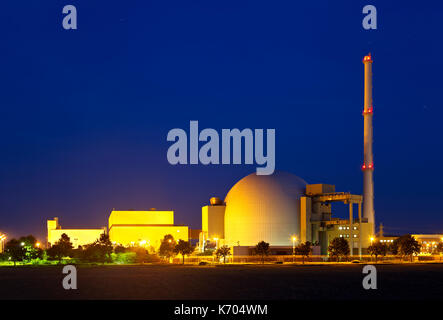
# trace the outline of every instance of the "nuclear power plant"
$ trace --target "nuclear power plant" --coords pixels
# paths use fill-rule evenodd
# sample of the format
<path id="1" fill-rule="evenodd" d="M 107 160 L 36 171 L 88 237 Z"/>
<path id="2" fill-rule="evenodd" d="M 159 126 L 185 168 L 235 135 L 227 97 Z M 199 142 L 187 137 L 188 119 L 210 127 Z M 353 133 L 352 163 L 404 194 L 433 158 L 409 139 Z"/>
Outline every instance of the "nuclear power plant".
<path id="1" fill-rule="evenodd" d="M 198 240 L 197 249 L 202 252 L 209 247 L 229 246 L 233 255 L 251 255 L 257 243 L 264 241 L 270 244 L 271 254 L 291 254 L 295 246 L 308 241 L 313 243 L 313 255 L 326 255 L 330 242 L 337 237 L 346 238 L 351 249 L 351 255 L 367 254 L 367 249 L 375 238 L 374 187 L 373 181 L 374 163 L 372 146 L 373 142 L 372 58 L 370 54 L 363 58 L 364 72 L 364 100 L 363 117 L 364 123 L 363 146 L 363 195 L 337 191 L 332 184 L 319 183 L 311 184 L 291 173 L 276 171 L 271 175 L 250 174 L 234 184 L 223 200 L 218 197 L 211 198 L 209 204 L 202 207 L 202 230 L 191 230 L 186 226 L 174 225 L 174 211 L 158 211 L 154 209 L 147 211 L 112 211 L 109 218 L 108 231 L 111 241 L 117 244 L 129 246 L 143 243 L 158 247 L 163 236 L 170 234 L 177 240 Z M 63 232 L 72 236 L 76 245 L 86 244 L 107 230 L 106 228 L 88 229 L 61 229 L 57 219 L 48 221 L 48 244 L 54 243 Z M 333 204 L 339 202 L 348 205 L 349 215 L 347 219 L 338 218 L 334 212 Z M 435 236 L 419 235 L 425 245 L 435 245 Z M 384 236 L 381 228 L 378 239 L 383 242 L 392 242 L 395 237 Z"/>

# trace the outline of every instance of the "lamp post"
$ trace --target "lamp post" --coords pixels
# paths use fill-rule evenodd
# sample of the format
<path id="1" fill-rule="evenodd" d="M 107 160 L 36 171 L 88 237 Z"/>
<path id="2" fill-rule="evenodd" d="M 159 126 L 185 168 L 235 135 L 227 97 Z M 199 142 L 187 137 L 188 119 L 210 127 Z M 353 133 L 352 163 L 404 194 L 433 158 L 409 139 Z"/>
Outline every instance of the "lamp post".
<path id="1" fill-rule="evenodd" d="M 296 236 L 293 236 L 292 239 L 293 248 L 292 249 L 293 261 L 294 263 L 295 255 L 295 244 L 297 239 Z"/>

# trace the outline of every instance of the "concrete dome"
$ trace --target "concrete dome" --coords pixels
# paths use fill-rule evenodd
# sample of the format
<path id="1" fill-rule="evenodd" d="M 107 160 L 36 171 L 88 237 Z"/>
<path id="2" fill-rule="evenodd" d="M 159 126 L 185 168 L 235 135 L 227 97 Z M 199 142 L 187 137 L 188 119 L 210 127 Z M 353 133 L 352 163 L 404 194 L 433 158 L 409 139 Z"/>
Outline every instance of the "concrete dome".
<path id="1" fill-rule="evenodd" d="M 245 177 L 235 184 L 228 193 L 225 200 L 226 204 L 225 219 L 225 243 L 230 246 L 236 245 L 247 246 L 253 246 L 264 240 L 274 246 L 292 246 L 291 236 L 295 235 L 299 237 L 300 231 L 300 197 L 305 192 L 306 181 L 292 174 L 284 172 L 275 172 L 271 175 L 261 175 L 251 174 Z"/>

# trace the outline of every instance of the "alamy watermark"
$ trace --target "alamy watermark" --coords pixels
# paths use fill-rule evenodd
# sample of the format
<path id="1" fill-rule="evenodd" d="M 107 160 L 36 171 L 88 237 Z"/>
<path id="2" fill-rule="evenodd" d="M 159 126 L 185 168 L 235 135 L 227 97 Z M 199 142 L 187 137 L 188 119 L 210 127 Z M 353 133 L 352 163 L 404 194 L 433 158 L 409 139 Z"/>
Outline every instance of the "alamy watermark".
<path id="1" fill-rule="evenodd" d="M 64 276 L 64 277 L 62 281 L 62 285 L 65 290 L 76 289 L 77 289 L 77 270 L 75 266 L 73 265 L 67 265 L 63 267 L 62 273 L 68 275 Z"/>
<path id="2" fill-rule="evenodd" d="M 275 129 L 266 129 L 266 153 L 265 150 L 265 129 L 244 129 L 240 131 L 239 129 L 221 129 L 221 140 L 219 134 L 216 130 L 209 128 L 204 129 L 199 133 L 198 121 L 190 121 L 189 136 L 185 130 L 178 128 L 172 129 L 168 132 L 167 141 L 174 142 L 169 148 L 167 152 L 167 160 L 172 165 L 183 164 L 196 164 L 200 163 L 205 165 L 212 164 L 231 164 L 231 148 L 232 150 L 232 164 L 255 164 L 261 166 L 256 169 L 257 175 L 269 175 L 273 173 L 275 169 Z M 204 142 L 204 144 L 200 146 L 200 142 Z"/>

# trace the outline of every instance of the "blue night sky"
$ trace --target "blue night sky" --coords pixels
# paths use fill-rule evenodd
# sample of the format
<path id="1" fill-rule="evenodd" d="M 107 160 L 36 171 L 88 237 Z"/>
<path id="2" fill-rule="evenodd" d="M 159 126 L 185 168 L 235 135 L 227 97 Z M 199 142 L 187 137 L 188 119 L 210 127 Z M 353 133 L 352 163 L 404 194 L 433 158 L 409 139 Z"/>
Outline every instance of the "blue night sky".
<path id="1" fill-rule="evenodd" d="M 14 237 L 31 233 L 44 240 L 46 219 L 58 216 L 63 227 L 106 227 L 110 209 L 171 209 L 175 211 L 175 222 L 201 228 L 201 208 L 213 196 L 224 197 L 231 186 L 242 177 L 255 171 L 256 165 L 201 165 L 171 166 L 166 159 L 168 131 L 173 128 L 189 129 L 189 120 L 198 120 L 201 128 L 276 128 L 276 168 L 294 173 L 310 183 L 332 183 L 338 190 L 362 194 L 363 104 L 363 56 L 369 52 L 373 54 L 374 96 L 375 209 L 377 223 L 383 222 L 388 233 L 416 232 L 443 232 L 443 181 L 442 104 L 443 66 L 443 3 L 426 6 L 416 1 L 225 1 L 30 1 L 24 2 L 8 0 L 1 3 L 0 24 L 1 36 L 0 119 L 0 230 Z M 377 5 L 378 30 L 367 31 L 362 28 L 362 7 L 367 4 Z M 68 4 L 76 5 L 78 12 L 78 30 L 63 30 L 62 25 L 62 7 Z M 337 212 L 344 217 L 344 205 L 336 205 Z"/>

